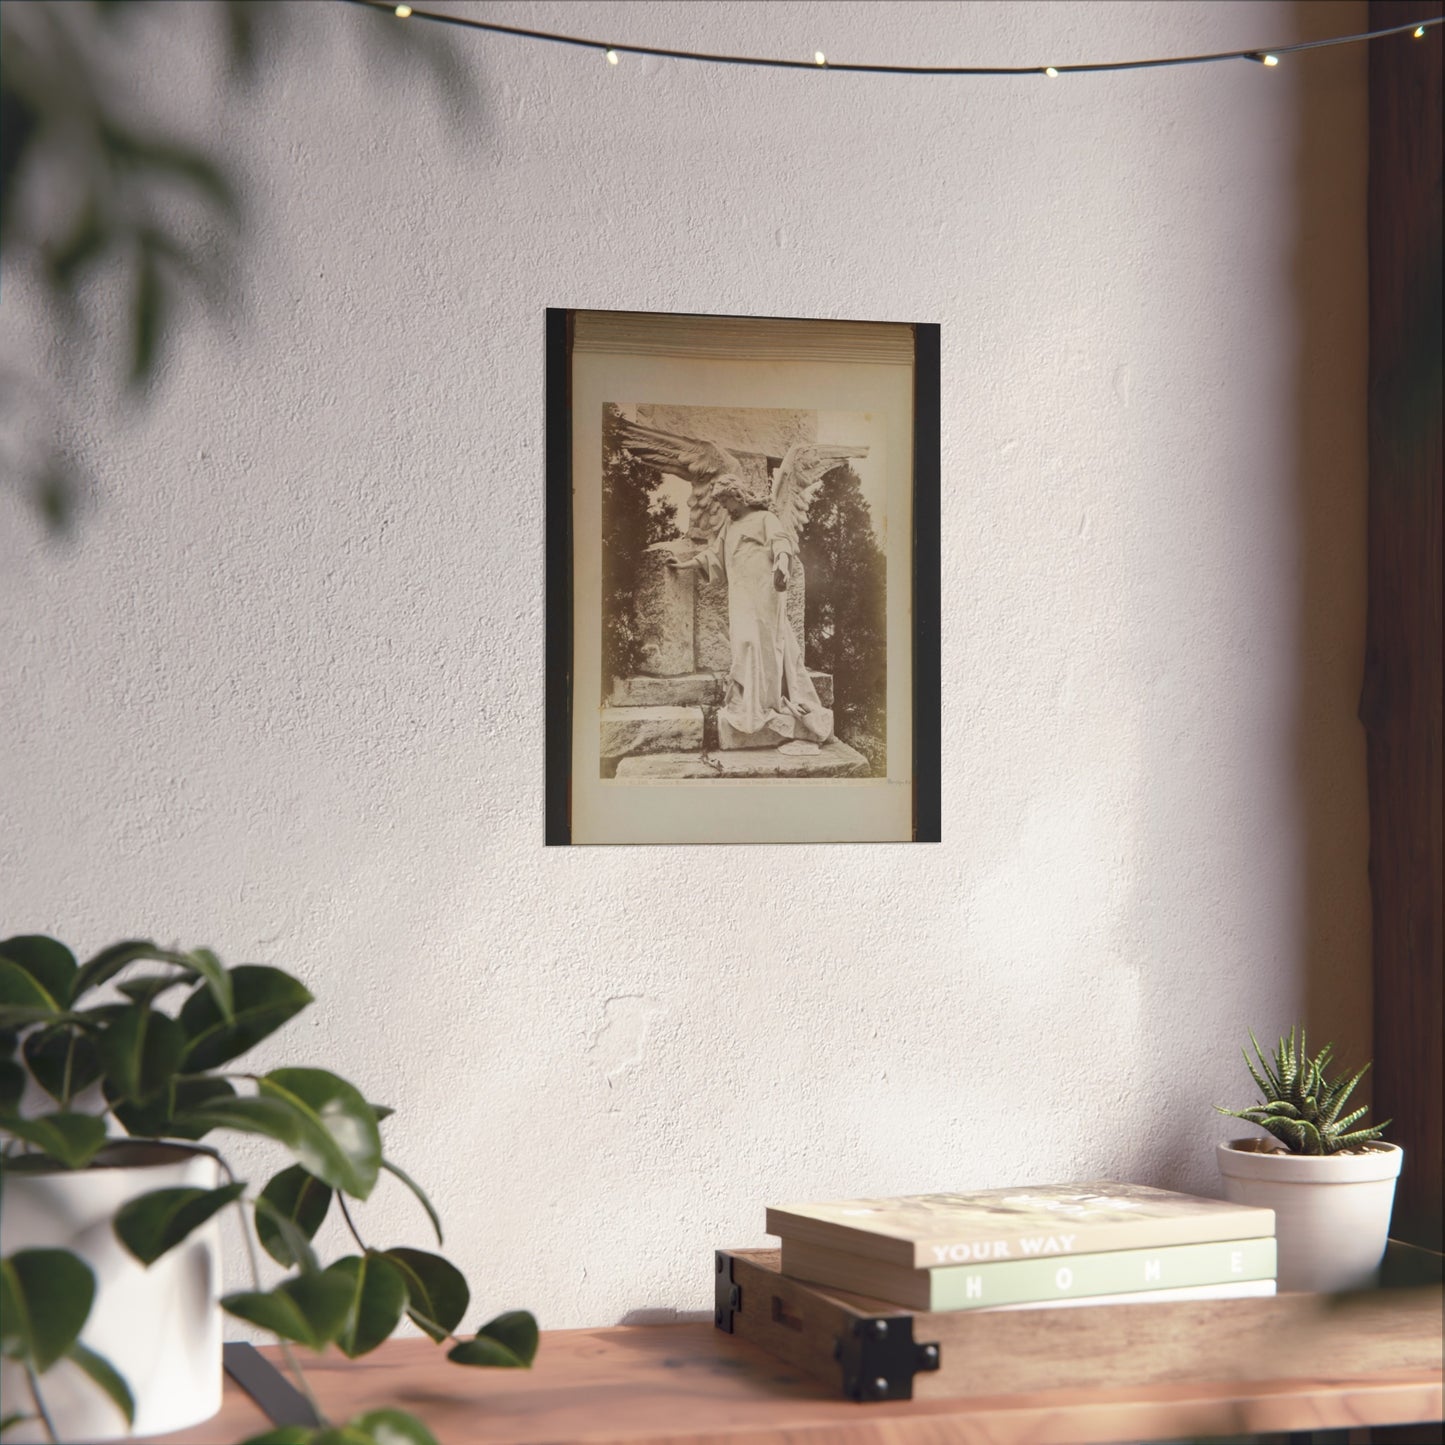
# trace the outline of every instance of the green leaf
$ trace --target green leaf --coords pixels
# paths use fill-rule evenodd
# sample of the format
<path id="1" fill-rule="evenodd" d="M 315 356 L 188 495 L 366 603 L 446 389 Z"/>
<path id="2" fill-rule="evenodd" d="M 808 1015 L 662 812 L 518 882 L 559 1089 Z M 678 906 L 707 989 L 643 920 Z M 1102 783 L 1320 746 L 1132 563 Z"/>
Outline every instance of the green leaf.
<path id="1" fill-rule="evenodd" d="M 130 1005 L 122 1002 L 112 1002 L 76 1010 L 64 1016 L 63 1022 L 73 1022 L 92 1036 L 97 1036 L 129 1009 Z"/>
<path id="2" fill-rule="evenodd" d="M 305 1122 L 298 1146 L 293 1147 L 299 1162 L 320 1179 L 345 1193 L 364 1201 L 374 1188 L 381 1160 L 381 1143 L 375 1115 L 360 1093 L 350 1083 L 322 1069 L 290 1068 L 271 1071 L 257 1083 L 261 1097 L 286 1102 Z"/>
<path id="3" fill-rule="evenodd" d="M 150 1138 L 162 1137 L 198 1140 L 211 1128 L 209 1124 L 187 1122 L 183 1117 L 214 1099 L 235 1097 L 236 1091 L 227 1080 L 208 1076 L 192 1077 L 176 1077 L 155 1099 L 143 1104 L 127 1102 L 114 1086 L 106 1086 L 105 1095 L 114 1113 L 131 1136 Z"/>
<path id="4" fill-rule="evenodd" d="M 132 1255 L 148 1266 L 184 1240 L 218 1211 L 241 1195 L 246 1185 L 237 1182 L 211 1190 L 194 1187 L 178 1187 L 155 1190 L 131 1199 L 118 1210 L 112 1222 L 115 1233 Z"/>
<path id="5" fill-rule="evenodd" d="M 89 1315 L 95 1292 L 95 1279 L 91 1270 L 79 1257 L 63 1249 L 32 1249 L 19 1251 L 0 1262 L 0 1315 L 4 1315 L 0 1333 L 0 1348 L 10 1358 L 26 1358 L 41 1375 L 72 1348 Z"/>
<path id="6" fill-rule="evenodd" d="M 183 1065 L 188 1073 L 212 1069 L 242 1054 L 269 1035 L 312 1002 L 312 995 L 300 982 L 280 970 L 262 965 L 241 965 L 230 971 L 229 977 L 233 990 L 233 1018 L 228 1021 L 223 1015 L 211 990 L 199 990 L 184 1003 L 178 1018 L 189 1039 Z"/>
<path id="7" fill-rule="evenodd" d="M 312 1240 L 329 1212 L 333 1190 L 299 1165 L 292 1165 L 274 1176 L 261 1192 L 261 1198 L 284 1219 L 289 1221 L 306 1241 Z M 283 1266 L 291 1267 L 299 1263 L 294 1247 L 294 1240 L 288 1241 L 276 1219 L 268 1212 L 257 1208 L 256 1229 L 262 1246 L 271 1257 Z"/>
<path id="8" fill-rule="evenodd" d="M 0 1059 L 0 1116 L 10 1114 L 17 1110 L 24 1093 L 27 1080 L 26 1071 L 21 1065 L 12 1059 Z"/>
<path id="9" fill-rule="evenodd" d="M 153 1098 L 165 1088 L 179 1069 L 187 1044 L 185 1033 L 180 1024 L 165 1014 L 140 1006 L 132 1006 L 121 1012 L 101 1034 L 98 1045 L 100 1057 L 106 1072 L 126 1099 L 141 1103 Z"/>
<path id="10" fill-rule="evenodd" d="M 164 1126 L 167 1137 L 198 1141 L 207 1131 L 207 1127 L 200 1125 L 192 1126 L 184 1123 L 177 1117 L 217 1099 L 237 1097 L 234 1087 L 225 1079 L 206 1077 L 185 1078 L 180 1076 L 173 1083 L 167 1097 L 172 1116 Z"/>
<path id="11" fill-rule="evenodd" d="M 186 955 L 190 966 L 206 983 L 223 1020 L 227 1022 L 233 1021 L 234 1013 L 232 979 L 215 953 L 206 948 L 196 948 Z"/>
<path id="12" fill-rule="evenodd" d="M 132 317 L 132 360 L 128 383 L 133 388 L 145 384 L 155 368 L 157 352 L 165 318 L 167 300 L 155 248 L 142 244 L 136 249 L 136 277 Z"/>
<path id="13" fill-rule="evenodd" d="M 469 1288 L 464 1277 L 449 1261 L 437 1255 L 414 1249 L 400 1247 L 385 1251 L 386 1257 L 402 1272 L 408 1291 L 408 1314 L 414 1322 L 437 1343 L 447 1337 L 462 1320 L 470 1301 Z"/>
<path id="14" fill-rule="evenodd" d="M 126 1382 L 105 1357 L 91 1350 L 77 1340 L 67 1353 L 67 1357 L 81 1369 L 91 1380 L 105 1392 L 124 1416 L 128 1425 L 134 1426 L 134 1402 Z"/>
<path id="15" fill-rule="evenodd" d="M 389 1408 L 370 1411 L 349 1421 L 348 1427 L 359 1431 L 377 1445 L 437 1445 L 435 1438 L 422 1421 L 409 1413 Z"/>
<path id="16" fill-rule="evenodd" d="M 211 1124 L 191 1123 L 183 1116 L 219 1098 L 236 1098 L 236 1092 L 227 1078 L 173 1078 L 167 1090 L 147 1104 L 127 1104 L 117 1098 L 111 1101 L 111 1111 L 126 1127 L 127 1132 L 143 1139 L 204 1139 Z"/>
<path id="17" fill-rule="evenodd" d="M 267 1222 L 266 1227 L 271 1230 L 291 1257 L 291 1262 L 305 1274 L 315 1274 L 320 1272 L 319 1263 L 307 1237 L 290 1218 L 273 1206 L 266 1198 L 258 1196 L 253 1202 L 253 1210 L 259 1234 L 263 1218 Z"/>
<path id="18" fill-rule="evenodd" d="M 0 1261 L 0 1356 L 13 1359 L 24 1359 L 28 1353 L 29 1339 L 29 1325 L 18 1283 L 13 1277 L 8 1260 Z"/>
<path id="19" fill-rule="evenodd" d="M 31 1031 L 23 1043 L 23 1055 L 31 1073 L 43 1089 L 59 1102 L 73 1098 L 96 1081 L 102 1073 L 101 1061 L 94 1042 L 90 1036 L 73 1026 Z"/>
<path id="20" fill-rule="evenodd" d="M 106 1142 L 105 1126 L 102 1118 L 84 1113 L 57 1112 L 33 1118 L 7 1117 L 0 1119 L 1 1129 L 39 1148 L 47 1155 L 72 1169 L 84 1167 Z"/>
<path id="21" fill-rule="evenodd" d="M 335 1262 L 323 1273 L 346 1281 L 351 1293 L 351 1301 L 345 1321 L 336 1339 L 337 1346 L 350 1358 L 356 1358 L 374 1349 L 389 1337 L 399 1322 L 408 1298 L 407 1285 L 401 1271 L 381 1254 L 369 1250 L 365 1255 L 347 1257 Z"/>
<path id="22" fill-rule="evenodd" d="M 34 976 L 18 963 L 8 958 L 0 957 L 0 1028 L 20 1028 L 37 1021 L 53 1018 L 62 1011 L 55 999 Z"/>
<path id="23" fill-rule="evenodd" d="M 220 1302 L 226 1311 L 283 1338 L 299 1342 L 319 1351 L 334 1339 L 345 1323 L 352 1301 L 352 1291 L 346 1278 L 325 1272 L 287 1281 L 270 1292 L 242 1292 L 225 1296 Z"/>
<path id="24" fill-rule="evenodd" d="M 110 232 L 92 195 L 65 237 L 46 248 L 46 265 L 52 285 L 58 290 L 68 294 L 74 288 L 80 271 L 106 249 L 109 243 Z"/>
<path id="25" fill-rule="evenodd" d="M 70 1002 L 77 971 L 76 961 L 70 949 L 52 938 L 39 935 L 20 935 L 0 941 L 0 956 L 16 965 L 31 976 L 57 1004 L 64 1006 Z"/>
<path id="26" fill-rule="evenodd" d="M 395 1110 L 391 1107 L 372 1103 L 370 1106 L 376 1116 L 378 1123 L 394 1114 Z"/>
<path id="27" fill-rule="evenodd" d="M 374 1437 L 360 1431 L 351 1424 L 341 1426 L 330 1426 L 317 1431 L 312 1437 L 311 1445 L 375 1445 Z"/>
<path id="28" fill-rule="evenodd" d="M 472 1340 L 461 1342 L 448 1352 L 448 1359 L 456 1363 L 488 1367 L 529 1368 L 538 1348 L 539 1334 L 535 1318 L 527 1311 L 511 1311 L 498 1316 L 480 1329 Z"/>
<path id="29" fill-rule="evenodd" d="M 147 975 L 140 978 L 122 981 L 116 985 L 117 990 L 133 1003 L 150 1006 L 158 998 L 176 988 L 186 986 L 192 982 L 191 976 L 179 971 L 170 975 Z"/>
<path id="30" fill-rule="evenodd" d="M 74 981 L 71 996 L 72 1001 L 78 1000 L 84 994 L 108 981 L 131 963 L 142 960 L 169 962 L 174 961 L 174 957 L 169 950 L 162 950 L 149 940 L 128 940 L 108 946 L 89 960 L 80 969 Z"/>
<path id="31" fill-rule="evenodd" d="M 1376 1126 L 1341 1135 L 1334 1139 L 1331 1153 L 1367 1142 L 1381 1138 L 1385 1129 L 1394 1120 L 1388 1119 Z"/>
<path id="32" fill-rule="evenodd" d="M 381 1167 L 391 1173 L 407 1186 L 420 1202 L 432 1224 L 439 1246 L 443 1244 L 442 1228 L 438 1215 L 425 1193 L 413 1180 L 391 1161 L 384 1158 L 381 1161 Z"/>
<path id="33" fill-rule="evenodd" d="M 239 215 L 239 201 L 230 182 L 205 153 L 189 145 L 139 136 L 107 118 L 100 123 L 101 138 L 116 160 L 138 169 L 149 170 L 190 184 L 219 210 L 233 219 Z"/>

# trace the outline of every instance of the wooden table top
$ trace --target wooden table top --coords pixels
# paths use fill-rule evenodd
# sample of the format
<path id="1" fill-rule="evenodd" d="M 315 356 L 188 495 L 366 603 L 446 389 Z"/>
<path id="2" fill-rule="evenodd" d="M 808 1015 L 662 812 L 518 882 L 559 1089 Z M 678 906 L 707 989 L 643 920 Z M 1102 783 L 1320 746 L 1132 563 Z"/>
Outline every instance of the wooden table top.
<path id="1" fill-rule="evenodd" d="M 824 1386 L 764 1352 L 706 1323 L 546 1331 L 531 1371 L 486 1370 L 452 1366 L 441 1349 L 424 1339 L 392 1340 L 361 1360 L 297 1351 L 320 1407 L 337 1422 L 381 1405 L 406 1409 L 425 1421 L 441 1445 L 517 1445 L 568 1442 L 584 1445 L 973 1445 L 1058 1445 L 1333 1429 L 1441 1419 L 1441 1370 L 1384 1371 L 1362 1378 L 1161 1385 L 1127 1390 L 1078 1390 L 855 1405 L 831 1396 Z M 264 1430 L 270 1422 L 229 1377 L 222 1412 L 204 1425 L 155 1439 L 168 1445 L 222 1445 Z M 277 1351 L 267 1346 L 260 1352 L 281 1366 Z"/>

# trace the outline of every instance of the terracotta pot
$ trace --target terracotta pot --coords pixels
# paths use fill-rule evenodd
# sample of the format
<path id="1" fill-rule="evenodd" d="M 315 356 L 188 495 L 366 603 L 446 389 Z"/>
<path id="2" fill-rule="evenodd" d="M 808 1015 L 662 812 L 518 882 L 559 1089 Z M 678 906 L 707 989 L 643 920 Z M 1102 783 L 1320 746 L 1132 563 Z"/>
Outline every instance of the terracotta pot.
<path id="1" fill-rule="evenodd" d="M 121 1141 L 105 1147 L 88 1168 L 72 1171 L 55 1165 L 36 1170 L 6 1166 L 0 1214 L 0 1254 L 28 1248 L 66 1248 L 85 1259 L 96 1276 L 96 1296 L 80 1341 L 107 1358 L 128 1384 L 136 1405 L 134 1435 L 158 1434 L 202 1423 L 220 1410 L 222 1388 L 219 1223 L 214 1217 L 147 1269 L 121 1246 L 110 1225 L 118 1209 L 133 1197 L 162 1187 L 218 1187 L 218 1165 L 213 1157 L 181 1145 Z M 124 1417 L 104 1392 L 69 1361 L 60 1360 L 40 1378 L 41 1395 L 62 1441 L 108 1441 L 128 1436 Z M 0 1367 L 0 1394 L 8 1411 L 32 1408 L 22 1366 L 7 1360 Z M 46 1439 L 39 1421 L 31 1421 L 6 1432 L 6 1445 Z"/>
<path id="2" fill-rule="evenodd" d="M 1218 1144 L 1217 1155 L 1226 1199 L 1275 1211 L 1279 1290 L 1332 1292 L 1368 1286 L 1384 1254 L 1403 1151 L 1396 1145 L 1375 1140 L 1358 1153 L 1312 1156 L 1277 1152 L 1272 1139 L 1248 1138 Z"/>

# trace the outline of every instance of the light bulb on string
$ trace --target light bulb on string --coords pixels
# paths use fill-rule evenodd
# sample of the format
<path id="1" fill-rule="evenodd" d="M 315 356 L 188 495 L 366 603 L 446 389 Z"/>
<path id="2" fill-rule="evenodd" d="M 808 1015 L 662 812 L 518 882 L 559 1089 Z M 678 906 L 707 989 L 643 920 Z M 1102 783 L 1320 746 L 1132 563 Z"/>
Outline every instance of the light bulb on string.
<path id="1" fill-rule="evenodd" d="M 1009 67 L 925 64 L 903 65 L 828 61 L 821 49 L 810 60 L 691 51 L 632 43 L 626 48 L 631 55 L 718 65 L 798 69 L 813 66 L 846 72 L 900 75 L 982 76 L 1042 74 L 1053 80 L 1064 72 L 1056 66 L 1023 65 Z M 1098 63 L 1073 63 L 1063 68 L 1072 74 L 1130 71 L 1175 66 L 1247 60 L 1273 68 L 1279 66 L 1282 55 L 1409 34 L 1418 40 L 1445 22 L 1445 16 L 1294 44 L 1275 52 L 1239 50 Z M 603 52 L 609 64 L 617 65 L 619 53 L 593 37 L 523 28 L 477 18 L 415 10 L 409 3 L 394 4 L 392 0 L 344 0 L 362 8 L 390 11 L 395 16 L 464 27 L 475 31 L 549 42 Z"/>

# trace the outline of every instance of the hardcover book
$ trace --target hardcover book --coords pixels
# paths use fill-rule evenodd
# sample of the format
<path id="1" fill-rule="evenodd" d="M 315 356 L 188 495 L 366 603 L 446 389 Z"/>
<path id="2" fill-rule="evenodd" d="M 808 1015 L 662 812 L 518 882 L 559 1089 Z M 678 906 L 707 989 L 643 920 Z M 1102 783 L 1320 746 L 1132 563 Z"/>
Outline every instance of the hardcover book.
<path id="1" fill-rule="evenodd" d="M 771 1207 L 766 1212 L 766 1231 L 780 1237 L 916 1269 L 1114 1251 L 1274 1236 L 1274 1211 L 1129 1183 L 1101 1181 L 1070 1185 L 1017 1187 L 964 1194 L 934 1194 Z"/>
<path id="2" fill-rule="evenodd" d="M 1272 1235 L 1204 1243 L 1040 1258 L 1027 1258 L 922 1269 L 878 1261 L 797 1240 L 784 1239 L 781 1252 L 781 1273 L 801 1280 L 900 1304 L 919 1311 L 952 1311 L 1251 1282 L 1275 1279 L 1277 1243 Z"/>

